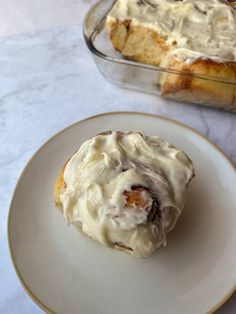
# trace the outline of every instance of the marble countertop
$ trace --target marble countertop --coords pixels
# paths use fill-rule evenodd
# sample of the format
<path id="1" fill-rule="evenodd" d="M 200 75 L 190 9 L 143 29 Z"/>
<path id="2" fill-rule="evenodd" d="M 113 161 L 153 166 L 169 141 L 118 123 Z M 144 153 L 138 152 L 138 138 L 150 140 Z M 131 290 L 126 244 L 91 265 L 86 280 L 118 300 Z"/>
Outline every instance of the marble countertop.
<path id="1" fill-rule="evenodd" d="M 33 27 L 23 27 L 21 32 L 15 26 L 15 31 L 9 31 L 4 35 L 16 34 L 0 38 L 0 67 L 1 71 L 0 98 L 0 175 L 2 183 L 0 187 L 0 206 L 1 210 L 0 219 L 1 228 L 0 245 L 1 258 L 0 283 L 0 313 L 43 313 L 26 294 L 18 281 L 13 269 L 8 252 L 6 230 L 6 224 L 9 204 L 17 179 L 26 163 L 37 149 L 50 137 L 62 129 L 79 120 L 94 114 L 109 111 L 137 111 L 158 114 L 169 117 L 189 125 L 208 137 L 211 141 L 218 145 L 232 161 L 236 164 L 236 115 L 196 106 L 172 102 L 153 96 L 119 88 L 106 81 L 98 71 L 94 62 L 84 42 L 82 31 L 82 20 L 92 1 L 75 1 L 69 0 L 67 6 L 67 13 L 79 5 L 80 10 L 77 16 L 71 13 L 71 21 L 68 16 L 65 23 L 54 21 L 43 26 L 36 23 Z M 236 294 L 217 312 L 222 313 L 236 313 Z M 63 8 L 62 1 L 58 1 Z"/>

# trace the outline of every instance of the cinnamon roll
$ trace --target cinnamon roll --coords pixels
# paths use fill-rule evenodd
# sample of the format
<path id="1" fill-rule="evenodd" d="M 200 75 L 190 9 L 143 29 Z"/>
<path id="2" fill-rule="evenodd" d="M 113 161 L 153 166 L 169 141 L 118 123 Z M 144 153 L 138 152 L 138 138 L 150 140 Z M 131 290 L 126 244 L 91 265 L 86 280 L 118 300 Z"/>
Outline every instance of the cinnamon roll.
<path id="1" fill-rule="evenodd" d="M 143 257 L 150 255 L 154 250 L 162 245 L 165 246 L 167 233 L 174 227 L 183 209 L 188 185 L 194 175 L 193 163 L 185 153 L 157 136 L 150 137 L 138 132 L 109 132 L 102 133 L 86 141 L 69 160 L 62 169 L 55 184 L 54 197 L 55 205 L 62 210 L 66 223 L 74 225 L 83 233 L 106 246 L 127 252 L 133 255 Z"/>
<path id="2" fill-rule="evenodd" d="M 158 83 L 162 96 L 175 99 L 203 104 L 229 110 L 236 111 L 236 1 L 207 0 L 117 0 L 107 16 L 106 23 L 110 39 L 115 49 L 119 51 L 125 58 L 143 63 L 159 66 L 166 71 L 162 71 Z"/>

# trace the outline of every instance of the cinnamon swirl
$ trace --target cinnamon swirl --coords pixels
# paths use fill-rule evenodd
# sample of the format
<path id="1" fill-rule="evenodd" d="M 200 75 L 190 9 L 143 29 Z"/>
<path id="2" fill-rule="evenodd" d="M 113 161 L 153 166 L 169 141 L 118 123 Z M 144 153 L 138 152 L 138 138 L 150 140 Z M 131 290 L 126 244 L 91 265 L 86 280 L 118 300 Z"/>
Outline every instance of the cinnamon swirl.
<path id="1" fill-rule="evenodd" d="M 136 256 L 148 256 L 157 248 L 166 244 L 166 235 L 175 225 L 183 209 L 188 185 L 194 174 L 193 163 L 185 153 L 157 136 L 150 137 L 138 132 L 117 132 L 113 131 L 100 134 L 86 141 L 70 159 L 62 169 L 57 179 L 54 196 L 56 206 L 61 209 L 68 224 L 72 224 L 79 228 L 82 232 L 97 241 L 107 246 L 124 251 Z"/>

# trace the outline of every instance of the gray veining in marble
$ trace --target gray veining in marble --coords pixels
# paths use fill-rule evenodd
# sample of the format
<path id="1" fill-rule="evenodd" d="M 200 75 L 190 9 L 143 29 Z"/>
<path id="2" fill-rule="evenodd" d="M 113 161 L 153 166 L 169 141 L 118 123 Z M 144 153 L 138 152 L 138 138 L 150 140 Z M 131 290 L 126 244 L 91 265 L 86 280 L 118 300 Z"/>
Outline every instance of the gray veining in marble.
<path id="1" fill-rule="evenodd" d="M 222 149 L 231 160 L 236 164 L 236 115 L 205 108 L 181 104 L 160 99 L 155 96 L 147 95 L 132 91 L 121 89 L 108 83 L 99 73 L 83 40 L 81 24 L 28 34 L 24 34 L 5 38 L 0 40 L 0 174 L 1 181 L 0 190 L 0 220 L 1 226 L 0 249 L 1 253 L 0 268 L 0 313 L 42 313 L 25 293 L 19 283 L 13 270 L 8 253 L 6 234 L 6 222 L 9 203 L 16 181 L 25 165 L 35 151 L 50 137 L 63 128 L 80 119 L 102 112 L 123 110 L 148 112 L 170 117 L 189 125 L 205 135 Z M 222 313 L 236 313 L 236 295 L 218 312 Z"/>

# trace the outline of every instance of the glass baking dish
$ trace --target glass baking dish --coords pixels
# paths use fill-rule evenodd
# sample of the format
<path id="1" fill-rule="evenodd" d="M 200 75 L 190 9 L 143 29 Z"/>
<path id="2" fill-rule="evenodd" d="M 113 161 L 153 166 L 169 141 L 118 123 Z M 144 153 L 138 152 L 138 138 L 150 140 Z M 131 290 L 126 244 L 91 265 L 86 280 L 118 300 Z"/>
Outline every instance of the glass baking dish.
<path id="1" fill-rule="evenodd" d="M 107 14 L 114 3 L 114 0 L 101 0 L 93 5 L 87 14 L 85 18 L 83 27 L 84 37 L 88 47 L 92 54 L 98 68 L 104 77 L 109 81 L 122 87 L 136 90 L 147 93 L 156 94 L 162 97 L 173 99 L 179 101 L 186 102 L 213 107 L 220 109 L 236 112 L 236 79 L 231 80 L 221 77 L 208 76 L 194 73 L 194 74 L 161 67 L 144 64 L 124 59 L 113 47 L 108 37 L 105 23 Z M 171 93 L 163 95 L 161 89 L 161 80 L 164 74 L 173 80 L 190 80 L 194 79 L 195 86 L 208 86 L 209 91 L 203 92 L 197 89 L 185 88 L 175 93 Z M 211 98 L 212 88 L 216 96 L 215 100 Z M 228 96 L 230 91 L 230 98 Z M 221 96 L 223 93 L 225 97 Z"/>

